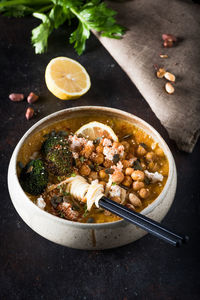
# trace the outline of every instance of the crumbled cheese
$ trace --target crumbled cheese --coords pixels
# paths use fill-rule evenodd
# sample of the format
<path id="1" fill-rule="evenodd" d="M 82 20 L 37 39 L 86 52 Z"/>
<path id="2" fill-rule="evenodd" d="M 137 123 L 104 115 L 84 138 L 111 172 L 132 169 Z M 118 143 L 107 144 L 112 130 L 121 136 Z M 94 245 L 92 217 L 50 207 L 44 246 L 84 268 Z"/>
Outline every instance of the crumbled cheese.
<path id="1" fill-rule="evenodd" d="M 112 185 L 110 190 L 109 193 L 111 197 L 120 197 L 121 195 L 121 190 L 120 186 L 116 185 Z"/>
<path id="2" fill-rule="evenodd" d="M 88 140 L 86 145 L 92 147 L 93 145 L 93 141 L 89 140 L 89 142 Z"/>
<path id="3" fill-rule="evenodd" d="M 137 158 L 135 157 L 130 159 L 129 160 L 130 166 L 132 166 L 135 160 L 136 162 Z"/>
<path id="4" fill-rule="evenodd" d="M 78 159 L 79 158 L 79 154 L 78 153 L 73 151 L 72 154 L 74 159 Z"/>
<path id="5" fill-rule="evenodd" d="M 103 154 L 104 154 L 106 159 L 111 160 L 113 160 L 113 156 L 116 154 L 118 154 L 122 157 L 124 154 L 124 147 L 125 146 L 121 145 L 117 148 L 105 146 L 103 150 Z"/>
<path id="6" fill-rule="evenodd" d="M 84 138 L 78 138 L 75 134 L 74 136 L 70 135 L 68 139 L 71 143 L 71 144 L 70 146 L 73 151 L 75 148 L 79 148 L 87 143 L 87 140 Z"/>
<path id="7" fill-rule="evenodd" d="M 146 176 L 150 179 L 152 183 L 154 183 L 158 181 L 163 181 L 163 175 L 157 172 L 153 173 L 149 172 L 146 170 L 144 171 Z"/>
<path id="8" fill-rule="evenodd" d="M 110 167 L 116 171 L 122 171 L 123 167 L 123 165 L 121 161 L 119 161 L 116 166 L 114 165 Z"/>
<path id="9" fill-rule="evenodd" d="M 104 154 L 106 159 L 111 160 L 113 160 L 113 157 L 115 153 L 115 149 L 111 148 L 113 147 L 106 147 L 108 146 L 104 147 L 103 151 L 103 155 Z"/>
<path id="10" fill-rule="evenodd" d="M 105 147 L 112 146 L 112 141 L 110 139 L 106 138 L 104 138 L 103 141 L 103 145 L 104 147 L 107 146 Z"/>
<path id="11" fill-rule="evenodd" d="M 37 206 L 41 209 L 44 209 L 46 205 L 46 204 L 43 198 L 42 197 L 38 197 L 40 198 L 37 198 L 36 202 Z"/>
<path id="12" fill-rule="evenodd" d="M 122 145 L 120 145 L 117 149 L 120 156 L 123 156 L 124 154 L 124 146 Z"/>
<path id="13" fill-rule="evenodd" d="M 98 179 L 94 179 L 96 180 L 91 181 L 91 185 L 98 184 L 99 183 Z"/>
<path id="14" fill-rule="evenodd" d="M 63 206 L 61 207 L 67 209 L 71 206 L 70 205 L 68 202 L 63 202 L 59 205 Z"/>

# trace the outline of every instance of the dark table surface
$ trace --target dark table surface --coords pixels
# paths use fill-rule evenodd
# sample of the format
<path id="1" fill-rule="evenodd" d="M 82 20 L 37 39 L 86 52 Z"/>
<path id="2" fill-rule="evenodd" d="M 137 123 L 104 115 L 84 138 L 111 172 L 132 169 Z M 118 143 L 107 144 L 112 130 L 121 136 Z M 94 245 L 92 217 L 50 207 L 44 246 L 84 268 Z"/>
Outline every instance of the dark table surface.
<path id="1" fill-rule="evenodd" d="M 32 18 L 10 19 L 0 17 L 0 99 L 1 115 L 0 119 L 1 131 L 0 140 L 1 160 L 0 183 L 1 187 L 0 218 L 1 225 L 0 238 L 1 243 L 0 252 L 1 265 L 0 286 L 0 299 L 89 299 L 113 299 L 117 300 L 142 299 L 200 299 L 200 293 L 200 202 L 199 177 L 200 163 L 199 154 L 200 140 L 191 155 L 179 151 L 152 111 L 133 84 L 112 58 L 93 35 L 87 44 L 87 50 L 84 55 L 78 57 L 71 46 L 67 44 L 68 32 L 65 26 L 53 34 L 49 41 L 48 53 L 43 55 L 35 55 L 30 43 L 30 30 L 39 23 Z M 9 196 L 7 186 L 7 168 L 12 153 L 17 143 L 24 133 L 37 121 L 49 114 L 62 109 L 81 105 L 98 105 L 118 108 L 133 113 L 151 124 L 166 140 L 175 158 L 178 174 L 178 184 L 176 196 L 173 205 L 162 223 L 178 232 L 188 234 L 191 239 L 188 245 L 181 248 L 175 248 L 149 235 L 129 245 L 115 249 L 103 251 L 82 251 L 59 246 L 43 238 L 30 229 L 22 220 L 14 209 Z M 90 91 L 78 100 L 66 101 L 57 100 L 47 89 L 44 80 L 44 71 L 47 64 L 55 56 L 67 56 L 75 59 L 85 66 L 91 77 L 92 85 Z M 25 110 L 28 106 L 27 102 L 13 103 L 8 99 L 8 95 L 13 92 L 23 92 L 26 96 L 31 90 L 40 95 L 40 100 L 34 106 L 37 114 L 30 122 L 25 119 Z"/>

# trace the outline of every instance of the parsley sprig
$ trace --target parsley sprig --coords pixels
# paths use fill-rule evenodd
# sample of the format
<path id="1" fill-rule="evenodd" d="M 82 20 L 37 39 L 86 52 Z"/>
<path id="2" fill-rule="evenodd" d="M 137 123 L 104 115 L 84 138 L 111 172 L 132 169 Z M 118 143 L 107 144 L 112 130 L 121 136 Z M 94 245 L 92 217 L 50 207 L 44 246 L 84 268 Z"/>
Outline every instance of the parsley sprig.
<path id="1" fill-rule="evenodd" d="M 36 18 L 40 19 L 42 23 L 32 30 L 32 35 L 31 40 L 37 55 L 47 51 L 48 43 L 48 39 L 53 30 L 58 28 L 67 21 L 70 26 L 72 19 L 76 18 L 78 22 L 77 28 L 71 34 L 69 41 L 73 45 L 79 56 L 84 52 L 86 45 L 86 41 L 90 36 L 91 29 L 98 32 L 103 36 L 119 39 L 125 32 L 125 28 L 117 23 L 115 18 L 116 12 L 113 10 L 107 7 L 106 3 L 100 0 L 23 0 L 0 0 L 0 12 L 7 16 L 20 17 L 32 14 Z"/>

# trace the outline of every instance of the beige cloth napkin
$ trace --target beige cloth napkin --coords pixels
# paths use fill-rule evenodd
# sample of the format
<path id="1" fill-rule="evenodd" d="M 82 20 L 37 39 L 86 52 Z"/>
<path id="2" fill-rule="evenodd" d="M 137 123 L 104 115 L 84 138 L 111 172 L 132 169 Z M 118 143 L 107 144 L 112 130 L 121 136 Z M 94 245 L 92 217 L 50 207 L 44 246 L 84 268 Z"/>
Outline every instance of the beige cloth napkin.
<path id="1" fill-rule="evenodd" d="M 129 76 L 149 104 L 156 115 L 168 131 L 171 138 L 175 140 L 180 149 L 191 153 L 200 133 L 200 6 L 192 3 L 175 0 L 133 0 L 131 1 L 110 2 L 107 4 L 118 12 L 117 18 L 119 23 L 125 26 L 129 29 L 121 41 L 97 36 L 105 47 Z M 170 72 L 176 75 L 175 92 L 173 95 L 168 95 L 164 89 L 165 80 L 156 78 L 153 66 L 155 63 L 166 68 Z M 161 37 L 163 33 L 171 33 L 181 40 L 175 47 L 166 49 L 162 47 L 162 41 Z M 159 53 L 168 54 L 168 59 L 161 59 Z"/>

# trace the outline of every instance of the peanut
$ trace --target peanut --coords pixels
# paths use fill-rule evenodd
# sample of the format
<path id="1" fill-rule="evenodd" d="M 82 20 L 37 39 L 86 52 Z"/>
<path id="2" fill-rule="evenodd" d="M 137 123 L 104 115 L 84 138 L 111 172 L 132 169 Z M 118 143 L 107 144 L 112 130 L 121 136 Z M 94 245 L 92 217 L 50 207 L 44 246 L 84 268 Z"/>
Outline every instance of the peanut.
<path id="1" fill-rule="evenodd" d="M 176 75 L 171 74 L 173 73 L 167 72 L 164 74 L 164 77 L 168 80 L 172 82 L 175 82 L 176 77 L 174 76 Z"/>
<path id="2" fill-rule="evenodd" d="M 176 42 L 177 40 L 177 39 L 174 35 L 170 34 L 162 34 L 162 38 L 164 41 L 167 40 L 171 40 L 172 42 Z"/>
<path id="3" fill-rule="evenodd" d="M 133 205 L 137 207 L 140 207 L 142 204 L 141 200 L 135 195 L 135 194 L 131 193 L 129 195 L 129 200 L 131 203 Z"/>
<path id="4" fill-rule="evenodd" d="M 165 89 L 168 94 L 173 94 L 175 90 L 171 83 L 167 82 L 165 85 Z"/>
<path id="5" fill-rule="evenodd" d="M 27 120 L 29 120 L 33 117 L 34 113 L 34 109 L 30 107 L 28 108 L 27 108 L 25 116 Z"/>
<path id="6" fill-rule="evenodd" d="M 31 92 L 28 96 L 27 98 L 27 102 L 30 104 L 31 104 L 37 101 L 39 97 L 39 95 L 38 97 L 35 93 Z"/>
<path id="7" fill-rule="evenodd" d="M 160 54 L 160 58 L 168 58 L 168 55 L 166 54 Z"/>
<path id="8" fill-rule="evenodd" d="M 159 69 L 156 74 L 158 78 L 163 78 L 166 72 L 166 70 L 162 68 L 159 68 Z"/>
<path id="9" fill-rule="evenodd" d="M 9 99 L 14 102 L 19 102 L 24 100 L 24 94 L 13 93 L 9 95 Z"/>
<path id="10" fill-rule="evenodd" d="M 173 46 L 173 41 L 171 40 L 164 40 L 163 45 L 165 48 L 169 48 Z"/>

